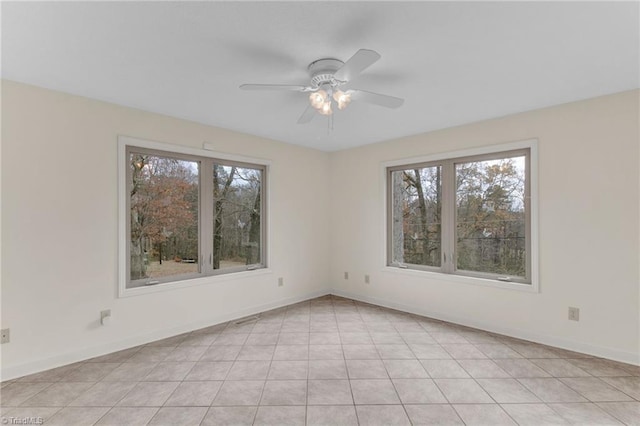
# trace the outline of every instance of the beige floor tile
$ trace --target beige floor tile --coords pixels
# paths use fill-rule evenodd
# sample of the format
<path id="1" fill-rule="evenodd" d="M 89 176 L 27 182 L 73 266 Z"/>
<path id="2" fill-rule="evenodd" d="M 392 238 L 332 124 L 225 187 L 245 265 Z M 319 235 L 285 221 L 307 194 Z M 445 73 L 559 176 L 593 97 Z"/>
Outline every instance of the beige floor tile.
<path id="1" fill-rule="evenodd" d="M 547 372 L 551 375 L 558 378 L 563 377 L 590 377 L 591 375 L 584 370 L 564 359 L 533 359 L 530 361 Z"/>
<path id="2" fill-rule="evenodd" d="M 306 419 L 306 408 L 303 406 L 260 406 L 257 411 L 254 423 L 255 426 L 304 426 Z"/>
<path id="3" fill-rule="evenodd" d="M 263 332 L 259 333 L 255 333 L 255 327 L 253 333 L 249 335 L 246 341 L 245 345 L 272 345 L 274 346 L 278 343 L 279 333 L 267 333 Z"/>
<path id="4" fill-rule="evenodd" d="M 364 379 L 385 378 L 389 377 L 382 360 L 346 360 L 348 374 L 350 379 Z"/>
<path id="5" fill-rule="evenodd" d="M 497 359 L 493 361 L 511 376 L 515 378 L 540 378 L 551 377 L 551 375 L 527 359 Z"/>
<path id="6" fill-rule="evenodd" d="M 32 383 L 14 382 L 5 387 L 3 387 L 0 393 L 0 402 L 4 407 L 13 406 L 17 406 L 47 388 L 53 385 L 53 383 L 38 382 Z"/>
<path id="7" fill-rule="evenodd" d="M 547 426 L 558 425 L 568 425 L 569 423 L 549 407 L 545 404 L 503 404 L 502 407 L 520 426 L 538 426 L 543 425 Z"/>
<path id="8" fill-rule="evenodd" d="M 308 376 L 309 379 L 346 379 L 348 378 L 345 360 L 310 360 L 308 364 L 309 371 Z"/>
<path id="9" fill-rule="evenodd" d="M 282 345 L 278 344 L 275 349 L 273 360 L 309 360 L 309 345 Z"/>
<path id="10" fill-rule="evenodd" d="M 531 378 L 529 379 L 518 379 L 522 384 L 544 402 L 587 402 L 587 400 L 579 394 L 557 379 L 553 378 Z"/>
<path id="11" fill-rule="evenodd" d="M 402 405 L 358 405 L 356 408 L 358 418 L 360 426 L 402 426 L 411 424 L 409 419 Z"/>
<path id="12" fill-rule="evenodd" d="M 410 349 L 406 344 L 381 344 L 376 346 L 378 351 L 381 359 L 415 359 L 416 357 Z"/>
<path id="13" fill-rule="evenodd" d="M 223 384 L 216 396 L 212 404 L 214 406 L 257 406 L 260 400 L 265 382 L 263 381 L 249 381 L 245 380 L 239 381 L 231 381 L 227 380 Z"/>
<path id="14" fill-rule="evenodd" d="M 266 379 L 270 365 L 270 361 L 236 361 L 230 370 L 227 376 L 227 380 L 251 380 Z"/>
<path id="15" fill-rule="evenodd" d="M 307 398 L 307 380 L 268 380 L 263 389 L 262 397 L 260 401 L 260 405 L 273 405 L 284 406 L 305 405 Z"/>
<path id="16" fill-rule="evenodd" d="M 257 409 L 255 406 L 236 406 L 234 407 L 211 407 L 205 416 L 201 423 L 201 426 L 251 426 L 253 423 Z"/>
<path id="17" fill-rule="evenodd" d="M 150 422 L 148 426 L 198 426 L 208 410 L 208 407 L 162 407 L 155 415 Z"/>
<path id="18" fill-rule="evenodd" d="M 409 344 L 410 348 L 415 355 L 419 359 L 452 359 L 451 355 L 446 351 L 439 345 L 435 344 Z"/>
<path id="19" fill-rule="evenodd" d="M 195 365 L 195 362 L 160 362 L 142 381 L 153 381 L 157 382 L 172 381 L 179 381 L 183 380 Z"/>
<path id="20" fill-rule="evenodd" d="M 370 359 L 380 359 L 380 355 L 375 345 L 371 344 L 346 344 L 342 346 L 344 354 L 344 358 L 347 359 L 365 360 Z"/>
<path id="21" fill-rule="evenodd" d="M 620 422 L 593 403 L 564 403 L 560 404 L 549 404 L 550 407 L 565 420 L 571 424 L 575 425 L 590 426 L 623 425 Z"/>
<path id="22" fill-rule="evenodd" d="M 215 361 L 211 362 L 207 361 L 202 361 L 196 363 L 184 379 L 186 381 L 197 381 L 218 380 L 222 380 L 226 379 L 228 373 L 233 365 L 233 361 Z"/>
<path id="23" fill-rule="evenodd" d="M 441 346 L 450 354 L 453 359 L 484 359 L 489 358 L 472 344 L 466 344 L 446 343 Z"/>
<path id="24" fill-rule="evenodd" d="M 354 405 L 340 405 L 338 406 L 307 406 L 307 426 L 358 426 L 358 421 Z"/>
<path id="25" fill-rule="evenodd" d="M 634 401 L 631 397 L 605 382 L 599 378 L 593 377 L 585 377 L 581 378 L 563 378 L 559 380 L 592 402 L 604 402 L 627 401 Z"/>
<path id="26" fill-rule="evenodd" d="M 309 343 L 312 345 L 341 345 L 341 340 L 339 332 L 327 332 L 325 333 L 310 333 L 309 338 Z"/>
<path id="27" fill-rule="evenodd" d="M 461 405 L 454 405 L 455 410 L 467 426 L 514 426 L 518 424 L 497 404 L 463 404 Z"/>
<path id="28" fill-rule="evenodd" d="M 515 379 L 477 379 L 477 381 L 484 390 L 498 403 L 538 403 L 542 401 L 537 397 L 527 389 L 519 382 Z"/>
<path id="29" fill-rule="evenodd" d="M 121 365 L 121 363 L 101 363 L 93 362 L 91 363 L 85 363 L 79 366 L 67 374 L 60 378 L 60 381 L 65 382 L 95 382 L 101 380 L 111 372 Z"/>
<path id="30" fill-rule="evenodd" d="M 419 360 L 383 360 L 384 365 L 390 378 L 428 378 L 430 377 Z"/>
<path id="31" fill-rule="evenodd" d="M 142 380 L 157 366 L 158 362 L 151 362 L 147 363 L 143 362 L 125 362 L 110 373 L 102 381 L 124 381 L 137 382 Z"/>
<path id="32" fill-rule="evenodd" d="M 373 341 L 370 336 L 368 332 L 354 332 L 350 333 L 346 332 L 339 333 L 341 344 L 346 345 L 373 345 Z"/>
<path id="33" fill-rule="evenodd" d="M 618 420 L 630 426 L 636 426 L 640 425 L 640 402 L 614 402 L 610 403 L 598 403 L 597 405 Z"/>
<path id="34" fill-rule="evenodd" d="M 117 406 L 162 406 L 170 396 L 180 383 L 178 382 L 143 382 L 137 384 L 125 397 L 118 402 Z"/>
<path id="35" fill-rule="evenodd" d="M 208 347 L 199 360 L 200 361 L 234 361 L 237 357 L 242 347 L 238 345 L 222 345 L 220 346 L 214 346 Z"/>
<path id="36" fill-rule="evenodd" d="M 470 378 L 469 374 L 464 370 L 456 360 L 420 360 L 421 363 L 431 378 Z"/>
<path id="37" fill-rule="evenodd" d="M 365 380 L 350 380 L 353 397 L 356 405 L 383 404 L 399 404 L 400 400 L 392 383 L 389 379 L 369 379 Z"/>
<path id="38" fill-rule="evenodd" d="M 347 380 L 309 380 L 308 385 L 308 405 L 353 405 L 353 399 L 349 381 Z"/>
<path id="39" fill-rule="evenodd" d="M 272 360 L 275 348 L 275 345 L 268 345 L 258 346 L 248 345 L 244 345 L 238 355 L 236 360 Z"/>
<path id="40" fill-rule="evenodd" d="M 341 345 L 309 345 L 309 359 L 344 359 L 344 357 Z"/>
<path id="41" fill-rule="evenodd" d="M 475 380 L 471 379 L 434 379 L 434 381 L 450 403 L 459 404 L 470 403 L 468 404 L 481 403 L 494 403 L 493 399 L 479 386 Z"/>
<path id="42" fill-rule="evenodd" d="M 425 405 L 405 405 L 405 409 L 413 426 L 463 426 L 464 424 L 452 406 L 448 404 L 429 404 Z"/>
<path id="43" fill-rule="evenodd" d="M 307 379 L 309 372 L 309 361 L 272 361 L 270 367 L 267 379 L 272 380 L 280 380 Z"/>
<path id="44" fill-rule="evenodd" d="M 171 395 L 164 405 L 167 406 L 210 406 L 222 385 L 223 381 L 205 381 L 201 382 L 182 382 Z"/>
<path id="45" fill-rule="evenodd" d="M 2 412 L 2 416 L 0 420 L 3 424 L 12 424 L 13 419 L 18 419 L 33 418 L 37 420 L 41 420 L 43 424 L 47 424 L 52 416 L 62 409 L 61 407 L 14 407 Z"/>
<path id="46" fill-rule="evenodd" d="M 46 424 L 48 426 L 89 426 L 93 425 L 110 410 L 108 407 L 67 407 L 62 409 L 52 416 Z"/>
<path id="47" fill-rule="evenodd" d="M 509 374 L 500 367 L 492 360 L 458 360 L 457 362 L 463 367 L 470 376 L 477 379 L 482 378 L 512 378 Z"/>
<path id="48" fill-rule="evenodd" d="M 53 384 L 20 404 L 26 406 L 44 407 L 53 406 L 66 406 L 74 400 L 81 394 L 93 386 L 96 383 L 82 382 L 71 382 L 67 383 L 63 382 L 59 382 Z"/>
<path id="49" fill-rule="evenodd" d="M 392 381 L 403 404 L 434 404 L 447 403 L 447 401 L 442 393 L 435 384 L 432 379 L 393 379 Z"/>
<path id="50" fill-rule="evenodd" d="M 164 361 L 184 362 L 187 361 L 198 361 L 202 356 L 207 349 L 207 346 L 180 346 L 175 348 L 172 352 L 168 354 Z"/>
<path id="51" fill-rule="evenodd" d="M 111 407 L 118 403 L 125 395 L 135 387 L 136 383 L 134 382 L 99 382 L 81 394 L 68 405 L 73 406 L 102 406 Z"/>
<path id="52" fill-rule="evenodd" d="M 640 377 L 605 377 L 601 379 L 628 395 L 636 399 L 636 400 L 640 400 Z"/>

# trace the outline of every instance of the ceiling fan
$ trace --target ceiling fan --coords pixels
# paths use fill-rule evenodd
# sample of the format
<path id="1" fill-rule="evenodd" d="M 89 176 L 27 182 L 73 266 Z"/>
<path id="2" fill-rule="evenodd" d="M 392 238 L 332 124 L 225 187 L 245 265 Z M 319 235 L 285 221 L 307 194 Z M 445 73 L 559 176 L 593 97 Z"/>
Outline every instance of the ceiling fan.
<path id="1" fill-rule="evenodd" d="M 399 108 L 405 100 L 400 98 L 357 89 L 351 89 L 341 90 L 340 87 L 346 84 L 356 77 L 363 71 L 381 58 L 380 54 L 372 50 L 360 49 L 349 59 L 345 62 L 332 58 L 325 58 L 314 61 L 307 67 L 311 77 L 310 86 L 297 85 L 265 84 L 244 84 L 239 87 L 243 90 L 277 90 L 294 91 L 309 93 L 309 104 L 297 122 L 301 124 L 310 122 L 317 112 L 323 115 L 330 116 L 333 112 L 334 101 L 338 109 L 342 110 L 346 108 L 352 100 L 365 102 L 389 108 Z"/>

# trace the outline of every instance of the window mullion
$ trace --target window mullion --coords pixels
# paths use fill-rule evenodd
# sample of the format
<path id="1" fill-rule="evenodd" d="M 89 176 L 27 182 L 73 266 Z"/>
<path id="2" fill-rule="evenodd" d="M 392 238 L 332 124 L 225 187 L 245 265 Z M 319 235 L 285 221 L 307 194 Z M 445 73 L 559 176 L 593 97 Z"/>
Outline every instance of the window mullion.
<path id="1" fill-rule="evenodd" d="M 200 211 L 200 242 L 201 264 L 201 273 L 208 275 L 213 273 L 212 261 L 213 253 L 213 165 L 213 161 L 209 159 L 203 159 L 201 163 L 201 168 L 200 172 L 201 182 Z"/>
<path id="2" fill-rule="evenodd" d="M 454 255 L 455 245 L 455 180 L 454 165 L 453 161 L 447 161 L 442 164 L 443 175 L 442 186 L 442 196 L 443 202 L 441 215 L 442 219 L 442 252 L 443 254 L 442 271 L 446 273 L 453 273 L 455 269 Z"/>

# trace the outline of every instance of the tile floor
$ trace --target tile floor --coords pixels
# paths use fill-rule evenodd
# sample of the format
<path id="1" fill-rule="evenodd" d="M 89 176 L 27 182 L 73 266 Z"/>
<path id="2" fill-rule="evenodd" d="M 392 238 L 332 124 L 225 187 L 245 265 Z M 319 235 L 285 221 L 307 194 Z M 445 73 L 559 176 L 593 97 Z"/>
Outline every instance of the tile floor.
<path id="1" fill-rule="evenodd" d="M 562 425 L 640 425 L 640 368 L 464 327 L 333 296 L 328 296 L 263 313 L 258 321 L 218 325 L 3 383 L 0 393 L 3 423 L 15 424 L 27 417 L 41 417 L 47 425 L 347 425 Z"/>

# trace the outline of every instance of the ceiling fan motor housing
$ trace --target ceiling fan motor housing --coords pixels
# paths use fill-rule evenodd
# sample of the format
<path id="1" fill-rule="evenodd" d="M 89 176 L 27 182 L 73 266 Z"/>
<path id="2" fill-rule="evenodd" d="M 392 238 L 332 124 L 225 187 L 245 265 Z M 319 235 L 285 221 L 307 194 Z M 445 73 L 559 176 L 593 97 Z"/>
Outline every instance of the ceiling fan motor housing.
<path id="1" fill-rule="evenodd" d="M 335 72 L 343 66 L 345 63 L 337 59 L 329 58 L 324 58 L 313 62 L 307 67 L 311 76 L 311 85 L 314 87 L 320 87 L 328 84 L 335 86 L 339 84 L 334 78 Z"/>

